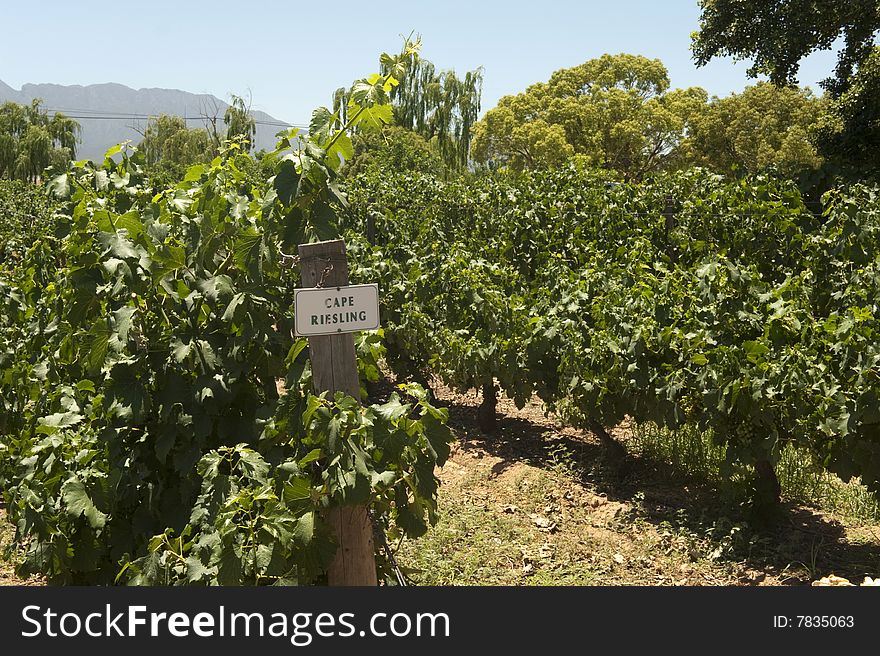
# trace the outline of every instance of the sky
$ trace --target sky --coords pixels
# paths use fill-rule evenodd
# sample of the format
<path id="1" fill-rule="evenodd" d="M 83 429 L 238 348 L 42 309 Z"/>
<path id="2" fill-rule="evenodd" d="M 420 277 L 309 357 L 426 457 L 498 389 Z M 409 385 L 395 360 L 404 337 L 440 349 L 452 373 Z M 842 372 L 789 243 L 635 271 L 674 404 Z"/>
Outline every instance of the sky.
<path id="1" fill-rule="evenodd" d="M 331 2 L 193 0 L 129 2 L 0 0 L 0 79 L 18 90 L 23 83 L 86 84 L 116 82 L 135 88 L 160 87 L 212 94 L 227 101 L 231 93 L 252 96 L 252 106 L 292 124 L 307 124 L 314 108 L 329 104 L 333 90 L 378 70 L 379 53 L 399 51 L 404 35 L 419 33 L 423 43 L 422 54 L 439 68 L 460 72 L 484 67 L 483 112 L 494 107 L 500 97 L 523 91 L 529 84 L 546 80 L 557 69 L 573 66 L 606 53 L 632 53 L 660 59 L 668 68 L 673 88 L 701 86 L 712 95 L 725 96 L 755 82 L 746 76 L 747 63 L 721 59 L 697 69 L 690 56 L 690 34 L 698 29 L 699 9 L 697 0 L 476 1 L 404 2 L 335 0 Z M 831 74 L 836 56 L 828 51 L 814 54 L 802 62 L 799 81 L 819 92 L 817 82 Z"/>

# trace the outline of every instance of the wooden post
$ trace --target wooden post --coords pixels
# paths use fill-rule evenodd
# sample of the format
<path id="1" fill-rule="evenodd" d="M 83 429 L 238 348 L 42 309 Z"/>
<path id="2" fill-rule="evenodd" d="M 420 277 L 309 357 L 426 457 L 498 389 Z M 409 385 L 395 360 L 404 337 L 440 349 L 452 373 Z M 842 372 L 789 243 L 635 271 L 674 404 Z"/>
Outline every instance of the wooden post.
<path id="1" fill-rule="evenodd" d="M 328 583 L 332 586 L 378 586 L 376 570 L 372 525 L 365 505 L 330 508 L 324 518 L 334 531 L 339 547 L 328 571 Z M 327 391 L 331 399 L 337 390 L 360 400 L 360 390 L 353 336 L 349 333 L 309 337 L 309 347 L 312 366 L 314 388 L 317 393 Z M 298 245 L 298 249 L 303 287 L 336 287 L 349 284 L 349 274 L 344 242 L 339 240 Z"/>

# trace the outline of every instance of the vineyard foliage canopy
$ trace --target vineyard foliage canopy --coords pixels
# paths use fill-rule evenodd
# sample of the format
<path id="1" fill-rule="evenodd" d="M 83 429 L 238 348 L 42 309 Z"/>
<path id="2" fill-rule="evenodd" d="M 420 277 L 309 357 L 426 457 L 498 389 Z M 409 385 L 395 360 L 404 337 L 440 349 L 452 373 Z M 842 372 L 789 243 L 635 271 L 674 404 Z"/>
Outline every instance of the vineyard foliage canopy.
<path id="1" fill-rule="evenodd" d="M 826 194 L 821 216 L 811 212 L 794 182 L 755 175 L 732 181 L 702 170 L 656 174 L 650 182 L 619 184 L 612 175 L 567 166 L 554 170 L 498 174 L 448 181 L 425 175 L 362 175 L 350 184 L 350 209 L 343 215 L 353 240 L 372 223 L 373 244 L 362 244 L 355 273 L 364 281 L 378 280 L 384 293 L 384 320 L 389 362 L 400 374 L 436 375 L 458 390 L 477 388 L 491 404 L 497 387 L 522 406 L 534 393 L 568 422 L 603 434 L 626 418 L 676 429 L 687 423 L 707 432 L 726 449 L 728 471 L 744 465 L 756 469 L 755 500 L 773 501 L 779 492 L 771 469 L 787 443 L 811 452 L 816 464 L 844 477 L 859 476 L 874 491 L 880 487 L 880 395 L 877 305 L 880 301 L 880 199 L 876 188 L 859 186 Z"/>

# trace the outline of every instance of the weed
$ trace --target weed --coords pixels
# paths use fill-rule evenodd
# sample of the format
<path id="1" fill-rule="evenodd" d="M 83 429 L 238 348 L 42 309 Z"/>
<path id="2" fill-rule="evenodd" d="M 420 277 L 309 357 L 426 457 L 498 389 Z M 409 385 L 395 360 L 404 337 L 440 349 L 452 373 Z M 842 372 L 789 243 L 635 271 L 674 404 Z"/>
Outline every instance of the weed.
<path id="1" fill-rule="evenodd" d="M 687 425 L 675 431 L 659 427 L 651 422 L 633 425 L 632 438 L 628 443 L 638 456 L 657 467 L 667 469 L 670 475 L 686 480 L 698 480 L 718 487 L 723 499 L 730 500 L 746 498 L 752 474 L 745 466 L 730 467 L 725 461 L 725 447 L 714 442 L 712 434 Z M 784 501 L 811 506 L 829 514 L 857 522 L 874 524 L 880 522 L 880 504 L 874 495 L 856 479 L 845 482 L 816 465 L 807 451 L 788 444 L 782 449 L 776 468 Z"/>

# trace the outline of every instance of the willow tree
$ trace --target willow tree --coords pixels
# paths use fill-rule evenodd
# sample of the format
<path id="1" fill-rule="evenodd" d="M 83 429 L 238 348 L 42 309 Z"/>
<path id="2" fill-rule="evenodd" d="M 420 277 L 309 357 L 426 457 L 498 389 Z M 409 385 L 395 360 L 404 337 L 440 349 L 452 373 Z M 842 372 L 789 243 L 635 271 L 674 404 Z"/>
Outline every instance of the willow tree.
<path id="1" fill-rule="evenodd" d="M 454 71 L 437 71 L 433 63 L 426 59 L 417 57 L 412 61 L 411 69 L 395 91 L 393 108 L 395 124 L 414 131 L 429 141 L 435 140 L 440 154 L 447 166 L 453 169 L 461 169 L 467 165 L 471 138 L 471 130 L 479 117 L 483 77 L 481 68 L 466 73 L 463 78 L 459 78 Z"/>
<path id="2" fill-rule="evenodd" d="M 0 105 L 0 178 L 4 177 L 34 182 L 41 176 L 44 169 L 51 165 L 63 165 L 75 156 L 81 126 L 75 121 L 59 112 L 50 117 L 42 106 L 42 100 L 34 99 L 29 106 L 10 102 Z"/>
<path id="3" fill-rule="evenodd" d="M 30 124 L 19 142 L 17 157 L 15 165 L 15 177 L 21 180 L 36 181 L 44 169 L 48 167 L 51 161 L 52 140 L 46 125 Z"/>
<path id="4" fill-rule="evenodd" d="M 47 126 L 51 138 L 58 148 L 65 149 L 69 152 L 71 159 L 74 159 L 76 155 L 76 145 L 78 141 L 81 130 L 79 123 L 61 113 L 55 113 L 52 117 Z"/>
<path id="5" fill-rule="evenodd" d="M 178 116 L 163 114 L 149 120 L 140 147 L 144 154 L 148 165 L 155 165 L 161 163 L 183 167 L 202 162 L 209 161 L 213 154 L 213 146 L 212 141 L 206 129 L 198 128 L 187 128 L 184 119 Z"/>
<path id="6" fill-rule="evenodd" d="M 225 139 L 230 140 L 238 138 L 242 140 L 242 147 L 246 152 L 250 152 L 254 142 L 256 131 L 256 125 L 255 120 L 251 114 L 249 106 L 242 97 L 233 94 L 231 103 L 224 113 L 224 122 L 226 126 L 226 132 Z"/>
<path id="7" fill-rule="evenodd" d="M 403 61 L 405 68 L 391 94 L 393 111 L 393 123 L 397 126 L 413 131 L 435 146 L 447 168 L 451 170 L 464 169 L 468 163 L 472 130 L 478 119 L 483 80 L 482 67 L 468 72 L 460 79 L 453 70 L 438 71 L 433 63 L 407 50 L 420 45 L 420 41 L 411 42 L 407 40 L 403 53 L 397 57 L 383 57 L 381 63 L 383 75 L 388 74 L 391 66 L 401 66 Z M 345 120 L 345 108 L 348 101 L 345 89 L 339 89 L 334 93 L 333 106 L 341 125 Z"/>

